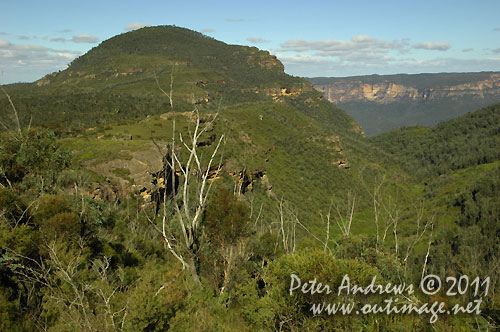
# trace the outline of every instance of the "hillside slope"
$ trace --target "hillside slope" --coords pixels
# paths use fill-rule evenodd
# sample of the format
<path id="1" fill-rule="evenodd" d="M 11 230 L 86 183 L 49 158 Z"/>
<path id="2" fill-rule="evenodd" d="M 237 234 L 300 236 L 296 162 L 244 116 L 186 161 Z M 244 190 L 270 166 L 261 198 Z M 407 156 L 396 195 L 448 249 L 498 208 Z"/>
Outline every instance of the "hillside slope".
<path id="1" fill-rule="evenodd" d="M 225 44 L 186 29 L 165 26 L 145 28 L 114 37 L 73 62 L 67 70 L 52 74 L 34 83 L 5 86 L 21 117 L 20 126 L 6 97 L 0 98 L 2 121 L 7 130 L 0 134 L 0 331 L 60 331 L 336 331 L 455 331 L 492 330 L 500 324 L 498 218 L 499 163 L 493 149 L 498 139 L 497 105 L 450 125 L 442 124 L 446 134 L 426 128 L 417 139 L 408 141 L 399 133 L 367 139 L 357 123 L 345 112 L 329 102 L 305 80 L 284 74 L 282 64 L 263 50 Z M 443 300 L 447 306 L 470 304 L 472 293 L 443 299 L 441 295 L 429 296 L 417 290 L 423 273 L 434 273 L 444 281 L 446 277 L 465 274 L 491 286 L 491 295 L 485 296 L 479 314 L 442 315 L 431 325 L 431 314 L 315 315 L 309 310 L 314 303 L 338 303 L 337 292 L 290 292 L 292 273 L 303 280 L 339 288 L 346 275 L 353 284 L 417 285 L 397 300 L 431 307 Z M 477 155 L 439 177 L 433 167 L 432 141 L 436 142 L 436 151 L 446 154 L 445 162 L 461 153 L 454 148 L 461 143 L 468 153 L 482 145 L 490 158 L 477 165 Z M 354 305 L 395 304 L 394 293 L 343 297 Z M 416 166 L 401 162 L 406 155 Z"/>
<path id="2" fill-rule="evenodd" d="M 93 124 L 113 120 L 137 118 L 160 113 L 170 109 L 177 111 L 191 111 L 193 103 L 214 109 L 220 104 L 226 106 L 248 102 L 282 101 L 283 96 L 312 90 L 311 84 L 305 80 L 286 75 L 280 62 L 266 51 L 255 48 L 226 44 L 194 31 L 176 27 L 164 26 L 145 28 L 117 36 L 105 41 L 71 63 L 67 69 L 48 75 L 32 84 L 13 84 L 5 87 L 16 101 L 16 105 L 24 116 L 21 120 L 26 125 L 32 117 L 33 124 L 46 123 L 48 117 L 54 122 L 64 123 L 64 127 L 83 129 Z M 2 98 L 1 112 L 8 111 L 6 98 Z M 168 97 L 172 90 L 172 104 Z M 89 116 L 82 117 L 83 112 Z"/>
<path id="3" fill-rule="evenodd" d="M 434 127 L 413 127 L 397 129 L 368 139 L 382 150 L 388 153 L 411 174 L 415 176 L 423 192 L 421 199 L 425 200 L 426 210 L 432 212 L 436 219 L 436 239 L 430 252 L 432 260 L 431 270 L 438 274 L 444 271 L 453 271 L 459 275 L 490 276 L 498 288 L 498 267 L 500 263 L 500 138 L 500 104 L 494 104 L 449 121 L 443 122 Z M 498 324 L 500 320 L 500 311 L 497 304 L 495 309 L 486 309 L 490 317 Z"/>
<path id="4" fill-rule="evenodd" d="M 406 167 L 408 171 L 421 179 L 440 175 L 473 166 L 494 162 L 500 159 L 500 104 L 495 104 L 448 121 L 443 122 L 434 127 L 409 127 L 398 129 L 370 138 L 370 141 L 395 157 Z"/>
<path id="5" fill-rule="evenodd" d="M 213 133 L 217 138 L 224 134 L 227 139 L 224 164 L 226 174 L 239 174 L 252 189 L 252 181 L 260 182 L 263 175 L 267 177 L 257 200 L 267 201 L 269 212 L 275 200 L 283 198 L 297 205 L 306 224 L 318 225 L 321 211 L 326 210 L 332 197 L 341 197 L 364 175 L 369 183 L 373 172 L 379 172 L 379 157 L 365 140 L 358 124 L 345 112 L 325 100 L 307 80 L 287 75 L 281 63 L 267 52 L 251 47 L 226 44 L 190 30 L 176 27 L 166 26 L 144 28 L 111 38 L 74 61 L 66 70 L 51 74 L 31 84 L 5 86 L 15 102 L 23 125 L 30 122 L 54 129 L 65 138 L 64 142 L 73 151 L 78 164 L 104 176 L 114 183 L 113 190 L 123 197 L 130 191 L 138 193 L 152 190 L 151 181 L 145 174 L 161 171 L 161 159 L 152 141 L 167 142 L 171 139 L 171 122 L 175 118 L 181 131 L 188 132 L 190 113 L 195 107 L 205 118 L 220 112 Z M 0 100 L 5 115 L 10 116 L 7 98 Z M 358 190 L 360 197 L 367 194 L 363 190 Z M 104 190 L 97 185 L 91 191 Z M 272 188 L 273 195 L 269 196 L 268 188 Z M 172 90 L 172 104 L 169 96 Z"/>

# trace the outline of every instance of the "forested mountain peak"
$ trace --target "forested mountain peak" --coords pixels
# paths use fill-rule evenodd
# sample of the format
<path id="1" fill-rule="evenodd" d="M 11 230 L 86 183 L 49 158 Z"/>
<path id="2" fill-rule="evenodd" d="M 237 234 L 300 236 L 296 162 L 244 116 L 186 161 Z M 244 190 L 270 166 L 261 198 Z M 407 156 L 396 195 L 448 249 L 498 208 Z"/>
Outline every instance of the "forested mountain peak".
<path id="1" fill-rule="evenodd" d="M 100 60 L 119 55 L 140 55 L 144 56 L 153 55 L 159 55 L 166 56 L 170 59 L 178 61 L 192 61 L 197 64 L 201 63 L 203 56 L 209 60 L 220 60 L 213 63 L 221 62 L 231 56 L 242 57 L 253 57 L 270 62 L 265 68 L 280 72 L 284 72 L 284 67 L 274 56 L 270 56 L 269 52 L 260 50 L 255 47 L 251 47 L 235 45 L 229 45 L 198 32 L 184 28 L 173 26 L 156 26 L 154 27 L 147 27 L 115 36 L 103 42 L 98 46 L 89 51 L 88 53 L 78 58 L 71 64 L 70 69 L 76 70 L 88 64 L 97 64 Z M 226 66 L 232 64 L 225 62 Z"/>
<path id="2" fill-rule="evenodd" d="M 217 84 L 219 88 L 226 85 L 244 87 L 257 86 L 255 87 L 270 86 L 277 88 L 285 87 L 289 89 L 295 84 L 308 84 L 305 80 L 294 78 L 285 74 L 283 64 L 268 52 L 252 47 L 227 44 L 192 30 L 173 26 L 156 26 L 143 28 L 112 37 L 73 61 L 65 71 L 47 75 L 36 83 L 40 86 L 61 83 L 73 85 L 91 87 L 104 82 L 109 85 L 114 82 L 129 83 L 133 79 L 148 80 L 175 72 L 177 83 L 188 81 L 204 87 Z"/>

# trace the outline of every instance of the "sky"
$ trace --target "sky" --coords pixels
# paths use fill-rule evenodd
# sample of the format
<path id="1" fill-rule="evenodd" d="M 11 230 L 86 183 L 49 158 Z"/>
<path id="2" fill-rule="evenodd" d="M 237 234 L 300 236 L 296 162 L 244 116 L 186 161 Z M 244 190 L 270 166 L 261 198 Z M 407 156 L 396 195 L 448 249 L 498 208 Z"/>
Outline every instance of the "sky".
<path id="1" fill-rule="evenodd" d="M 361 0 L 243 1 L 180 1 L 78 0 L 49 0 L 43 1 L 3 0 L 0 4 L 0 84 L 19 82 L 32 82 L 52 72 L 65 69 L 72 60 L 109 38 L 143 26 L 174 25 L 195 30 L 229 44 L 249 45 L 268 50 L 282 61 L 288 74 L 307 77 L 327 76 L 336 77 L 377 74 L 455 72 L 500 71 L 500 0 L 453 1 L 443 0 L 427 1 L 390 0 L 366 1 Z"/>

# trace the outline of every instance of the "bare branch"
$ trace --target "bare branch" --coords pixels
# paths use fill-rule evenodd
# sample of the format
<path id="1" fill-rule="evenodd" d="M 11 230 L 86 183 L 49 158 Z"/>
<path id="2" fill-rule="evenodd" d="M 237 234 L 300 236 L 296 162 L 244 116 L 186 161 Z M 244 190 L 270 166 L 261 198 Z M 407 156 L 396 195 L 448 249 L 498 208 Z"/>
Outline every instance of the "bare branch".
<path id="1" fill-rule="evenodd" d="M 16 124 L 19 137 L 22 137 L 22 133 L 19 119 L 17 111 L 14 104 L 11 99 L 9 94 L 6 92 L 2 86 L 0 86 L 1 89 L 7 97 L 12 109 L 15 116 Z"/>
<path id="2" fill-rule="evenodd" d="M 175 65 L 176 64 L 172 65 L 172 68 L 170 76 L 170 92 L 168 93 L 162 89 L 159 83 L 159 80 L 156 74 L 156 72 L 154 76 L 157 86 L 162 93 L 169 98 L 171 109 L 173 109 L 173 91 L 174 73 Z"/>
<path id="3" fill-rule="evenodd" d="M 431 232 L 429 238 L 427 251 L 422 271 L 421 279 L 423 279 L 425 274 L 426 269 L 431 247 L 433 234 L 434 227 L 434 223 L 432 223 L 431 226 Z"/>

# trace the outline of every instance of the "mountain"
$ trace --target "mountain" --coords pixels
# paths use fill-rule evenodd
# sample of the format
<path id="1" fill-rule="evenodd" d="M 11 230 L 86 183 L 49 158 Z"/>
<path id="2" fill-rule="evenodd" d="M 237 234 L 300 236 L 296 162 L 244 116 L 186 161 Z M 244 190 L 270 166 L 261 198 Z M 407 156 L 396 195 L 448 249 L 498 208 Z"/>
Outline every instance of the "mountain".
<path id="1" fill-rule="evenodd" d="M 47 118 L 64 125 L 60 128 L 79 130 L 101 121 L 136 118 L 158 113 L 173 106 L 159 88 L 170 91 L 171 82 L 176 111 L 192 111 L 192 102 L 217 107 L 217 102 L 223 99 L 223 106 L 241 103 L 267 101 L 303 91 L 312 91 L 311 84 L 305 80 L 285 75 L 282 64 L 267 52 L 256 48 L 225 44 L 197 32 L 177 27 L 152 27 L 134 31 L 111 38 L 73 61 L 66 70 L 50 74 L 34 83 L 8 85 L 6 89 L 15 99 L 21 115 L 30 115 L 21 119 L 26 125 L 31 119 L 33 124 L 46 123 Z M 2 106 L 8 106 L 7 101 L 2 98 Z M 84 111 L 87 117 L 79 117 Z"/>
<path id="2" fill-rule="evenodd" d="M 330 102 L 305 79 L 286 75 L 282 64 L 267 52 L 250 47 L 229 45 L 190 30 L 172 26 L 144 28 L 110 38 L 73 62 L 66 70 L 48 75 L 35 82 L 2 86 L 10 98 L 0 97 L 0 256 L 0 331 L 15 331 L 306 331 L 367 330 L 405 331 L 492 330 L 500 324 L 498 220 L 499 193 L 498 104 L 435 127 L 405 128 L 372 138 L 366 138 L 356 120 Z M 375 308 L 374 304 L 419 304 L 425 309 L 441 301 L 449 308 L 457 304 L 469 308 L 479 300 L 480 314 L 442 315 L 432 324 L 433 315 L 384 314 L 380 315 L 316 315 L 314 311 L 334 309 L 339 300 L 336 290 L 330 295 L 325 285 L 338 290 L 347 275 L 354 286 L 410 285 L 416 289 L 394 300 L 395 293 L 341 297 L 359 308 Z M 462 294 L 449 298 L 442 293 L 431 296 L 418 291 L 422 274 L 432 274 L 444 281 L 456 276 L 462 288 L 469 279 L 477 294 Z"/>
<path id="3" fill-rule="evenodd" d="M 114 185 L 106 189 L 96 183 L 90 191 L 100 195 L 103 191 L 116 193 L 122 198 L 133 192 L 151 196 L 155 188 L 147 175 L 161 171 L 163 161 L 151 139 L 164 142 L 170 140 L 170 121 L 175 118 L 187 130 L 191 112 L 196 107 L 205 118 L 218 112 L 220 116 L 213 132 L 219 138 L 223 133 L 230 143 L 225 150 L 225 174 L 239 174 L 251 188 L 252 181 L 260 182 L 265 174 L 265 187 L 259 195 L 267 195 L 267 188 L 272 188 L 274 197 L 284 197 L 299 206 L 306 224 L 317 225 L 320 210 L 326 209 L 331 197 L 339 196 L 358 180 L 358 172 L 370 163 L 366 158 L 373 153 L 368 144 L 359 142 L 362 136 L 359 125 L 346 113 L 325 100 L 307 80 L 285 74 L 283 65 L 266 51 L 251 47 L 227 44 L 191 30 L 170 26 L 159 26 L 140 29 L 110 38 L 72 62 L 67 69 L 47 75 L 34 83 L 9 85 L 4 88 L 15 102 L 22 124 L 42 125 L 53 129 L 65 138 L 64 142 L 74 153 L 74 160 L 83 166 L 106 177 Z M 3 97 L 1 111 L 8 119 L 10 111 L 7 99 Z M 301 193 L 305 190 L 311 193 L 308 201 L 303 201 Z M 273 200 L 263 199 L 270 204 Z M 172 90 L 172 103 L 169 95 Z"/>
<path id="4" fill-rule="evenodd" d="M 337 78 L 323 78 L 319 77 L 309 79 L 314 85 L 331 102 L 344 109 L 359 122 L 368 135 L 374 135 L 398 127 L 414 125 L 434 125 L 441 121 L 448 120 L 487 105 L 500 101 L 500 72 L 482 72 L 480 73 L 456 73 L 401 75 L 378 75 Z"/>

